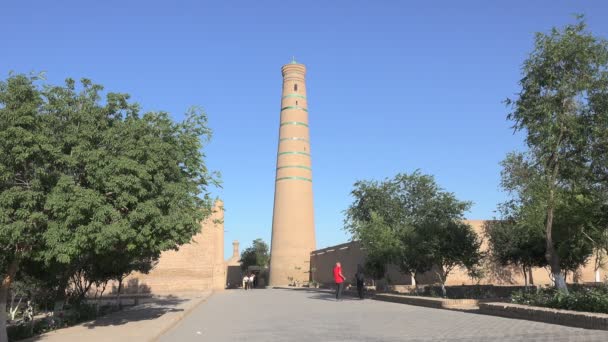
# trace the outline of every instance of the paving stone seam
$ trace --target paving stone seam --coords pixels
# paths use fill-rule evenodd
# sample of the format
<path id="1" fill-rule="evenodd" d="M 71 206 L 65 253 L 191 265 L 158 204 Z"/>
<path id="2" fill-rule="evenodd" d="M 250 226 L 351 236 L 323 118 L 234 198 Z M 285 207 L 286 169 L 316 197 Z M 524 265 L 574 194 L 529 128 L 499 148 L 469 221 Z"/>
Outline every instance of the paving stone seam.
<path id="1" fill-rule="evenodd" d="M 167 324 L 164 328 L 159 331 L 156 336 L 150 340 L 155 342 L 159 341 L 160 337 L 172 329 L 180 322 L 192 312 L 208 300 L 216 291 L 214 291 L 209 294 L 198 299 L 196 303 L 192 305 L 188 308 L 183 311 L 171 320 L 169 324 Z"/>

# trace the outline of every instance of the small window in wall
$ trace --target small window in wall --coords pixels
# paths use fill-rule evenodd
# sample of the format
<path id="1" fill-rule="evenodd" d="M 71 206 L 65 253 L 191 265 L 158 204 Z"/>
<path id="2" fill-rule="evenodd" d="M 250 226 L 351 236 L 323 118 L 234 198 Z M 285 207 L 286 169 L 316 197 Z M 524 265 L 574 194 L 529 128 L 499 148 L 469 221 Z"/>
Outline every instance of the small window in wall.
<path id="1" fill-rule="evenodd" d="M 298 85 L 296 84 L 294 84 L 294 91 L 297 92 L 298 90 Z"/>

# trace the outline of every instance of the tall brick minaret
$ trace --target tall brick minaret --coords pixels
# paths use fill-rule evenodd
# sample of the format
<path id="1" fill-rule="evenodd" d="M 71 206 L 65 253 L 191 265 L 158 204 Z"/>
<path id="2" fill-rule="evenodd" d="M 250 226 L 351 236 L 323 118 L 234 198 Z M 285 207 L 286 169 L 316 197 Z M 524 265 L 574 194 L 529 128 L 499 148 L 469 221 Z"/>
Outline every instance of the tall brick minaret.
<path id="1" fill-rule="evenodd" d="M 302 282 L 309 280 L 310 254 L 315 248 L 315 237 L 313 203 L 312 176 L 307 103 L 305 77 L 306 67 L 294 61 L 282 67 L 283 85 L 281 105 L 273 217 L 269 285 L 283 285 L 295 280 Z"/>

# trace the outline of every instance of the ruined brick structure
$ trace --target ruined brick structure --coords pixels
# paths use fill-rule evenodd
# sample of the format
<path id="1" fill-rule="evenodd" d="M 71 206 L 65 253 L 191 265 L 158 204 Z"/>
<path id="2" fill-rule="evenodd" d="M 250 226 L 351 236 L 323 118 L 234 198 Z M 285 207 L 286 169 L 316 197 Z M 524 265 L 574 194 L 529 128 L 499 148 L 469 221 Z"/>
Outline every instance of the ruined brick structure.
<path id="1" fill-rule="evenodd" d="M 126 279 L 126 284 L 132 287 L 136 285 L 140 288 L 156 293 L 170 293 L 211 290 L 221 290 L 226 287 L 228 262 L 224 261 L 224 216 L 223 203 L 219 200 L 215 202 L 212 215 L 201 223 L 201 232 L 193 237 L 191 243 L 182 246 L 176 251 L 167 251 L 162 253 L 158 263 L 149 274 L 134 273 Z M 233 257 L 229 260 L 232 265 L 237 261 L 234 255 L 238 256 L 238 242 L 235 241 L 235 249 Z M 134 292 L 132 288 L 130 292 Z"/>
<path id="2" fill-rule="evenodd" d="M 344 274 L 351 282 L 359 264 L 365 265 L 365 251 L 357 241 L 346 243 L 313 251 L 310 256 L 311 274 L 311 280 L 327 284 L 333 283 L 332 269 L 336 261 L 340 261 L 342 265 Z M 449 275 L 446 284 L 453 285 L 492 284 L 499 285 L 524 285 L 524 279 L 520 270 L 501 267 L 492 270 L 487 269 L 489 265 L 485 265 L 487 272 L 485 276 L 479 280 L 470 278 L 464 270 L 457 269 Z M 604 281 L 608 275 L 608 268 L 596 267 L 596 260 L 593 256 L 584 268 L 579 269 L 577 273 L 568 275 L 568 282 L 590 283 Z M 401 273 L 395 265 L 389 265 L 387 273 L 391 285 L 414 285 L 412 276 Z M 551 280 L 547 270 L 543 268 L 535 268 L 532 272 L 532 279 L 535 284 L 550 284 Z M 417 276 L 419 286 L 438 282 L 437 278 L 430 272 Z M 479 235 L 483 237 L 483 220 L 466 220 Z M 487 250 L 487 241 L 482 238 L 482 250 Z"/>

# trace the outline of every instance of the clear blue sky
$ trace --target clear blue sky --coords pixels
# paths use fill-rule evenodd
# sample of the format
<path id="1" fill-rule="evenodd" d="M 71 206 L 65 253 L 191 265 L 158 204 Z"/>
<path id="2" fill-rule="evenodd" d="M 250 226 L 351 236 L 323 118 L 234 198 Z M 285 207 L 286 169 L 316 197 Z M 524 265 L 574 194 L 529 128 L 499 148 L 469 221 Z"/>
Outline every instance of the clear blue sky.
<path id="1" fill-rule="evenodd" d="M 0 5 L 0 77 L 5 78 L 9 72 L 47 71 L 47 82 L 58 83 L 67 77 L 88 77 L 112 91 L 128 92 L 147 110 L 167 110 L 179 121 L 191 104 L 205 107 L 215 137 L 205 150 L 209 166 L 223 174 L 223 188 L 212 191 L 225 200 L 226 254 L 230 254 L 231 240 L 238 239 L 243 247 L 258 237 L 270 242 L 281 87 L 280 67 L 294 57 L 306 65 L 313 164 L 317 248 L 340 243 L 350 238 L 342 231 L 343 210 L 348 207 L 353 183 L 361 179 L 379 179 L 418 169 L 436 176 L 437 182 L 460 198 L 476 202 L 467 217 L 477 219 L 492 218 L 496 205 L 506 197 L 498 189 L 500 162 L 508 151 L 522 147 L 522 138 L 512 133 L 502 101 L 516 92 L 522 62 L 532 47 L 533 33 L 573 21 L 572 13 L 585 13 L 590 29 L 598 35 L 608 36 L 608 2 L 596 0 L 565 1 L 352 1 L 1 1 Z"/>

